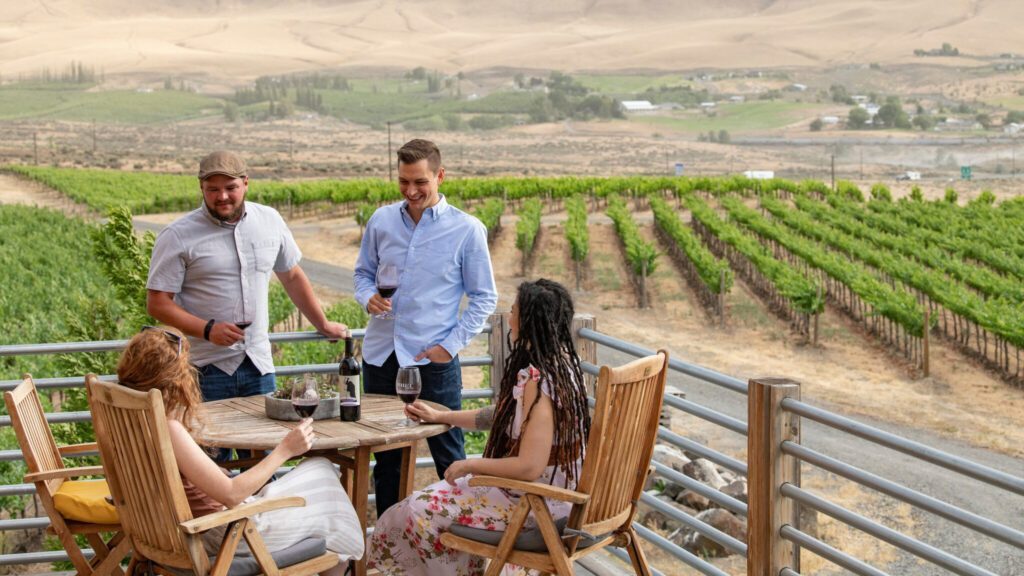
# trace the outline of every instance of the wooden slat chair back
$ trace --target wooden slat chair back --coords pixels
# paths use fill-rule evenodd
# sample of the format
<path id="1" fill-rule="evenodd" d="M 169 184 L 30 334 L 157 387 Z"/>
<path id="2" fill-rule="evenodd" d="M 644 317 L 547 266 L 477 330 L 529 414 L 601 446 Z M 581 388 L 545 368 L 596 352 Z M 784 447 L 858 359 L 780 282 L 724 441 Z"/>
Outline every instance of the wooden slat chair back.
<path id="1" fill-rule="evenodd" d="M 32 376 L 25 374 L 22 382 L 14 390 L 5 392 L 4 399 L 19 444 L 22 450 L 27 470 L 25 481 L 35 483 L 37 495 L 51 522 L 49 530 L 59 538 L 78 574 L 83 575 L 121 573 L 119 563 L 130 551 L 130 544 L 122 535 L 119 524 L 90 523 L 66 519 L 56 508 L 54 497 L 66 481 L 77 476 L 98 475 L 104 473 L 101 466 L 66 468 L 61 454 L 71 455 L 96 450 L 95 443 L 58 447 L 48 424 Z M 75 540 L 74 534 L 84 534 L 96 554 L 92 561 L 87 560 Z M 110 541 L 104 542 L 100 533 L 115 533 Z"/>
<path id="2" fill-rule="evenodd" d="M 324 540 L 308 539 L 271 555 L 251 518 L 256 514 L 286 507 L 305 506 L 305 500 L 300 497 L 263 498 L 194 519 L 188 503 L 170 440 L 162 396 L 157 389 L 142 393 L 117 384 L 100 382 L 95 375 L 88 375 L 86 384 L 100 451 L 115 503 L 139 561 L 148 561 L 157 573 L 174 575 L 190 572 L 198 576 L 261 572 L 270 576 L 299 576 L 323 572 L 339 564 L 338 556 L 324 549 Z M 202 533 L 221 526 L 227 527 L 216 558 L 211 559 L 203 548 Z M 253 560 L 235 557 L 241 538 L 248 544 Z M 278 568 L 278 559 L 287 567 Z"/>
<path id="3" fill-rule="evenodd" d="M 202 542 L 188 542 L 179 525 L 193 519 L 171 446 L 162 397 L 159 391 L 139 392 L 120 385 L 103 383 L 90 375 L 87 382 L 90 406 L 102 459 L 114 500 L 120 514 L 123 527 L 131 539 L 135 550 L 140 556 L 166 566 L 184 569 L 193 569 L 193 557 L 189 548 Z M 194 554 L 200 565 L 195 567 L 197 573 L 206 573 L 209 569 L 206 553 Z"/>
<path id="4" fill-rule="evenodd" d="M 657 434 L 667 368 L 667 355 L 654 355 L 614 369 L 604 365 L 600 371 L 597 388 L 597 398 L 586 458 L 577 491 L 591 496 L 589 503 L 574 510 L 574 515 L 569 524 L 588 534 L 599 535 L 628 528 L 635 513 L 636 505 L 645 484 Z"/>
<path id="5" fill-rule="evenodd" d="M 455 526 L 440 537 L 444 546 L 491 558 L 486 576 L 496 576 L 507 563 L 565 576 L 573 574 L 572 561 L 610 545 L 626 547 L 637 574 L 651 574 L 632 524 L 638 501 L 647 477 L 657 434 L 668 363 L 668 353 L 660 350 L 657 355 L 643 358 L 617 368 L 601 367 L 596 387 L 597 399 L 581 477 L 575 490 L 567 490 L 549 485 L 482 476 L 470 479 L 470 486 L 494 486 L 525 492 L 498 542 L 496 534 Z M 572 512 L 560 533 L 544 502 L 545 497 L 573 503 Z M 532 512 L 537 522 L 537 530 L 522 530 L 525 520 Z"/>

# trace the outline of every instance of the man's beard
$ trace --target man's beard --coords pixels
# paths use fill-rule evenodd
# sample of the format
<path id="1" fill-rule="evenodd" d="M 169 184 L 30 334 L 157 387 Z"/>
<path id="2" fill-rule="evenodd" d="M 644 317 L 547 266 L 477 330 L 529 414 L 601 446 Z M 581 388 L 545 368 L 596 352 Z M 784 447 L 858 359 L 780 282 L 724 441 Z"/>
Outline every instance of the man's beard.
<path id="1" fill-rule="evenodd" d="M 244 198 L 235 210 L 226 216 L 222 216 L 207 204 L 204 201 L 204 205 L 211 216 L 219 221 L 227 223 L 233 222 L 239 220 L 244 210 Z"/>

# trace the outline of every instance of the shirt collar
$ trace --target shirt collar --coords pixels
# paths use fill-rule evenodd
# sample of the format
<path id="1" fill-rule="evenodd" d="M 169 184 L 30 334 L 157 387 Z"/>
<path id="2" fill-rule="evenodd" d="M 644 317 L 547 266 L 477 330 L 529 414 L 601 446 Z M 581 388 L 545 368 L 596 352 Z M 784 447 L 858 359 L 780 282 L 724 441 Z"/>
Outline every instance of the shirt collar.
<path id="1" fill-rule="evenodd" d="M 447 202 L 444 194 L 439 193 L 439 201 L 434 205 L 424 210 L 424 215 L 429 215 L 431 219 L 436 222 L 443 214 L 449 210 L 450 206 Z M 408 201 L 403 201 L 401 209 L 403 216 L 411 219 L 407 210 Z"/>

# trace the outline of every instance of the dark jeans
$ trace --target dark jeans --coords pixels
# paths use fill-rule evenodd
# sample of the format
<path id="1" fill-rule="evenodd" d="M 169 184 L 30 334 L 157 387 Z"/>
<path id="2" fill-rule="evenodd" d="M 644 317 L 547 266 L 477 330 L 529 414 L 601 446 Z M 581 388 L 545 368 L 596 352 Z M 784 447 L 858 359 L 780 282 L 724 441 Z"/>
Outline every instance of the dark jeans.
<path id="1" fill-rule="evenodd" d="M 462 398 L 461 365 L 457 355 L 447 364 L 432 363 L 420 366 L 422 389 L 419 398 L 443 405 L 452 410 L 460 410 Z M 388 508 L 397 502 L 400 479 L 401 455 L 399 451 L 375 452 L 376 465 L 373 472 L 378 517 Z M 428 438 L 427 440 L 439 479 L 443 478 L 448 466 L 455 461 L 465 459 L 463 431 L 458 428 L 453 428 L 446 433 Z M 362 368 L 365 393 L 396 395 L 395 382 L 399 365 L 393 352 L 381 367 L 377 367 L 363 362 Z"/>
<path id="2" fill-rule="evenodd" d="M 272 392 L 275 388 L 275 373 L 262 374 L 247 355 L 242 363 L 233 374 L 227 374 L 212 364 L 198 368 L 199 376 L 199 382 L 204 401 L 220 400 L 235 397 L 252 396 Z M 230 460 L 232 448 L 222 448 L 216 450 L 214 454 L 214 460 L 220 463 Z M 249 458 L 254 455 L 250 450 L 237 450 L 237 458 Z"/>

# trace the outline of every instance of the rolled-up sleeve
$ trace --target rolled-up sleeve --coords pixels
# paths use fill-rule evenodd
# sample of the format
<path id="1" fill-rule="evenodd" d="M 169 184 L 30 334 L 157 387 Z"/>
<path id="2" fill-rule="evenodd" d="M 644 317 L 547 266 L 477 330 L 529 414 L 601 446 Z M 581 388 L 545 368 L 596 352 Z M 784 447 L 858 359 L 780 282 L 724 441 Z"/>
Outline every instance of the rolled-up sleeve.
<path id="1" fill-rule="evenodd" d="M 184 248 L 173 228 L 165 228 L 158 236 L 153 248 L 150 263 L 147 282 L 147 289 L 176 294 L 180 292 L 183 284 L 186 270 Z"/>
<path id="2" fill-rule="evenodd" d="M 353 275 L 354 283 L 354 297 L 365 310 L 369 300 L 376 291 L 376 272 L 379 260 L 376 232 L 379 210 L 368 221 L 363 236 Z"/>
<path id="3" fill-rule="evenodd" d="M 482 331 L 489 317 L 496 308 L 498 298 L 486 236 L 486 228 L 478 221 L 474 221 L 471 234 L 467 240 L 462 256 L 462 278 L 464 290 L 468 299 L 468 304 L 455 327 L 440 344 L 447 351 L 454 357 L 477 335 Z"/>

